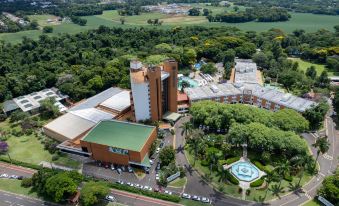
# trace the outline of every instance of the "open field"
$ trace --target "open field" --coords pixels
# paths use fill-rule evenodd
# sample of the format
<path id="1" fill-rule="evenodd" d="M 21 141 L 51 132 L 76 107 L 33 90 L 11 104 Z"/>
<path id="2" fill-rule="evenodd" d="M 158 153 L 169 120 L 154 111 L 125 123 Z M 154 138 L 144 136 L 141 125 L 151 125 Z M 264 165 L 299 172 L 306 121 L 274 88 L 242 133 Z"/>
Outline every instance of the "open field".
<path id="1" fill-rule="evenodd" d="M 314 66 L 315 67 L 317 72 L 317 76 L 318 76 L 325 70 L 327 70 L 329 76 L 335 76 L 339 74 L 337 72 L 329 71 L 328 70 L 325 66 L 326 65 L 312 63 L 310 62 L 305 61 L 299 58 L 288 58 L 291 59 L 293 61 L 298 62 L 299 66 L 299 67 L 302 71 L 306 72 L 307 68 L 312 67 L 310 66 Z"/>
<path id="2" fill-rule="evenodd" d="M 60 25 L 62 23 L 58 21 L 57 20 L 58 17 L 53 15 L 29 15 L 28 17 L 31 21 L 36 20 L 41 27 L 48 26 L 56 25 Z M 50 23 L 46 21 L 48 20 L 54 20 Z"/>
<path id="3" fill-rule="evenodd" d="M 169 15 L 158 13 L 146 13 L 136 16 L 130 16 L 122 17 L 126 20 L 124 26 L 120 22 L 121 17 L 115 9 L 111 11 L 104 11 L 103 15 L 88 16 L 84 17 L 87 21 L 87 26 L 81 26 L 71 23 L 64 22 L 59 25 L 53 25 L 53 33 L 46 35 L 53 36 L 57 36 L 61 33 L 66 33 L 73 34 L 88 30 L 98 28 L 101 24 L 110 27 L 116 26 L 119 27 L 127 28 L 139 26 L 148 27 L 155 27 L 147 24 L 147 19 L 158 19 L 163 22 L 162 26 L 158 26 L 158 28 L 165 28 L 163 29 L 171 28 L 175 26 L 185 26 L 196 25 L 210 27 L 220 27 L 227 26 L 236 27 L 243 30 L 248 31 L 250 30 L 260 32 L 268 30 L 272 28 L 278 28 L 288 33 L 289 33 L 296 29 L 303 29 L 308 32 L 312 32 L 321 29 L 334 30 L 333 27 L 339 23 L 339 16 L 318 15 L 303 13 L 291 13 L 292 17 L 290 21 L 284 22 L 269 22 L 265 23 L 261 22 L 235 23 L 216 23 L 218 22 L 209 23 L 204 16 L 181 16 Z M 5 40 L 6 42 L 17 43 L 21 41 L 24 36 L 34 39 L 38 39 L 42 32 L 41 30 L 31 30 L 29 31 L 25 31 L 14 33 L 4 33 L 0 34 L 0 40 Z M 47 25 L 47 19 L 54 18 L 52 15 L 33 15 L 29 18 L 35 19 L 43 26 Z M 200 4 L 199 7 L 211 9 L 214 14 L 220 13 L 225 10 L 232 11 L 232 7 L 228 8 L 222 7 L 205 6 L 204 4 Z M 242 6 L 240 9 L 244 9 Z"/>

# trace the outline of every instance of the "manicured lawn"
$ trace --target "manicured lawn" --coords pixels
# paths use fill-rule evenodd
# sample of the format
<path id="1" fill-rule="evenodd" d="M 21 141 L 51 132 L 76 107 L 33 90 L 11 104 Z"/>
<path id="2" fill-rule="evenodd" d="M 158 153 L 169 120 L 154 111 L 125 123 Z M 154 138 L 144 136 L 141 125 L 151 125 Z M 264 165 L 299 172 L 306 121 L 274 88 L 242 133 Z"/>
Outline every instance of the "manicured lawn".
<path id="1" fill-rule="evenodd" d="M 182 186 L 183 188 L 185 184 L 186 186 L 187 178 L 185 177 L 183 178 L 179 178 L 169 183 L 168 186 L 177 187 L 181 188 Z"/>
<path id="2" fill-rule="evenodd" d="M 338 24 L 339 20 L 339 16 L 319 15 L 303 13 L 291 13 L 292 18 L 286 22 L 258 22 L 236 23 L 209 23 L 207 19 L 203 16 L 179 16 L 167 15 L 159 13 L 143 13 L 137 16 L 129 16 L 123 17 L 125 20 L 125 24 L 121 25 L 120 20 L 121 16 L 118 15 L 117 11 L 114 10 L 110 11 L 106 11 L 101 15 L 81 17 L 87 20 L 86 26 L 81 26 L 71 23 L 66 23 L 64 22 L 59 25 L 53 25 L 53 33 L 46 35 L 53 36 L 57 36 L 61 33 L 65 33 L 74 34 L 91 29 L 95 29 L 102 25 L 110 27 L 116 26 L 117 27 L 129 28 L 137 26 L 150 27 L 155 27 L 147 24 L 147 19 L 158 19 L 163 22 L 162 26 L 157 27 L 167 29 L 176 26 L 183 26 L 196 25 L 210 27 L 220 27 L 227 26 L 236 27 L 245 31 L 255 31 L 260 32 L 268 30 L 272 28 L 278 28 L 288 33 L 292 32 L 296 29 L 303 29 L 308 32 L 313 32 L 323 28 L 329 30 L 334 31 L 334 26 Z M 24 31 L 15 33 L 4 33 L 0 34 L 0 40 L 5 40 L 6 42 L 17 43 L 21 41 L 22 37 L 26 36 L 33 39 L 37 39 L 42 34 L 42 30 L 32 30 L 28 31 Z M 203 8 L 207 8 L 212 10 L 213 14 L 221 13 L 225 10 L 232 11 L 233 8 L 207 6 L 204 4 L 200 4 L 196 6 Z M 54 17 L 50 15 L 34 15 L 30 18 L 38 20 L 42 26 L 48 24 L 45 19 L 52 18 Z M 242 6 L 240 9 L 244 9 Z"/>
<path id="3" fill-rule="evenodd" d="M 304 206 L 321 206 L 321 204 L 317 201 L 315 200 L 311 200 L 306 203 L 302 205 Z"/>
<path id="4" fill-rule="evenodd" d="M 15 193 L 33 197 L 37 198 L 37 194 L 36 193 L 31 191 L 31 188 L 27 188 L 21 187 L 21 180 L 11 179 L 0 179 L 0 190 L 2 190 Z"/>
<path id="5" fill-rule="evenodd" d="M 227 195 L 231 195 L 231 196 L 240 198 L 241 196 L 242 195 L 238 193 L 238 188 L 240 188 L 236 185 L 223 183 L 224 182 L 220 182 L 220 177 L 218 173 L 214 171 L 213 171 L 210 177 L 211 177 L 211 184 L 217 188 L 223 187 L 223 193 Z M 208 174 L 209 176 L 210 172 L 208 168 L 201 165 L 200 160 L 196 160 L 194 167 L 196 169 L 200 172 L 199 173 L 204 175 L 207 174 Z M 185 154 L 190 164 L 193 165 L 194 159 L 193 155 L 192 155 L 187 151 L 185 149 Z"/>
<path id="6" fill-rule="evenodd" d="M 317 72 L 317 76 L 319 76 L 324 70 L 328 70 L 325 67 L 325 65 L 312 63 L 310 62 L 305 61 L 299 58 L 288 58 L 291 59 L 293 61 L 298 62 L 299 66 L 299 67 L 302 71 L 306 72 L 307 68 L 312 67 L 310 66 L 314 66 L 315 67 Z M 336 73 L 338 72 L 328 71 L 328 75 L 331 76 L 338 75 L 338 73 Z"/>
<path id="7" fill-rule="evenodd" d="M 10 135 L 9 139 L 6 142 L 8 143 L 9 147 L 8 153 L 10 154 L 11 158 L 20 161 L 34 164 L 38 164 L 42 161 L 52 162 L 52 155 L 48 151 L 44 149 L 44 145 L 40 141 L 39 139 L 33 135 L 23 135 L 19 137 L 14 136 Z M 80 165 L 79 162 L 73 160 L 67 157 L 67 155 L 60 155 L 59 160 L 58 158 L 54 163 L 70 167 L 76 168 Z M 0 123 L 0 128 L 6 131 L 10 131 L 12 129 L 8 120 Z M 13 128 L 19 130 L 19 126 L 16 126 Z M 7 155 L 1 155 L 3 156 L 7 158 Z"/>

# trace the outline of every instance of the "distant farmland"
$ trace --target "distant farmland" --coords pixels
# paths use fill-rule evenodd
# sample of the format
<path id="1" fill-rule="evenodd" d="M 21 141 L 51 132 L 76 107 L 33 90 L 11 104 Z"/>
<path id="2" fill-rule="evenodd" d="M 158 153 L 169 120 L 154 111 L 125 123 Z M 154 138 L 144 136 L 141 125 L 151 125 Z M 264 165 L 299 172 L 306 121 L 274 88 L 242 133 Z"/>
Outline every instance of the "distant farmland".
<path id="1" fill-rule="evenodd" d="M 147 19 L 158 19 L 163 22 L 162 26 L 156 26 L 160 28 L 170 28 L 174 26 L 185 26 L 196 25 L 210 27 L 230 26 L 239 28 L 239 29 L 247 31 L 255 31 L 260 32 L 268 30 L 272 28 L 277 28 L 282 30 L 287 33 L 289 33 L 296 29 L 303 29 L 308 32 L 312 32 L 321 29 L 325 29 L 333 31 L 333 27 L 339 24 L 339 16 L 318 15 L 302 13 L 291 13 L 292 18 L 286 22 L 270 22 L 266 23 L 262 22 L 254 22 L 231 24 L 233 23 L 209 23 L 204 16 L 175 16 L 158 13 L 146 13 L 136 16 L 130 16 L 122 17 L 125 19 L 125 23 L 123 26 L 120 21 L 121 18 L 116 11 L 106 11 L 101 15 L 82 17 L 87 19 L 87 26 L 81 26 L 71 23 L 62 23 L 59 25 L 51 25 L 54 29 L 52 34 L 47 34 L 50 36 L 56 36 L 60 33 L 66 33 L 73 34 L 91 29 L 96 29 L 98 26 L 103 25 L 110 27 L 116 26 L 125 28 L 138 26 L 149 27 L 155 27 L 147 24 Z M 34 39 L 38 39 L 42 32 L 41 30 L 33 30 L 31 31 L 25 31 L 14 33 L 8 33 L 0 34 L 0 40 L 5 40 L 6 42 L 17 43 L 21 41 L 24 36 Z M 44 22 L 44 18 L 50 18 L 50 15 L 35 15 L 34 18 L 39 20 L 39 22 Z M 222 12 L 223 7 L 209 7 L 213 11 L 213 13 Z M 226 9 L 230 10 L 231 8 Z"/>

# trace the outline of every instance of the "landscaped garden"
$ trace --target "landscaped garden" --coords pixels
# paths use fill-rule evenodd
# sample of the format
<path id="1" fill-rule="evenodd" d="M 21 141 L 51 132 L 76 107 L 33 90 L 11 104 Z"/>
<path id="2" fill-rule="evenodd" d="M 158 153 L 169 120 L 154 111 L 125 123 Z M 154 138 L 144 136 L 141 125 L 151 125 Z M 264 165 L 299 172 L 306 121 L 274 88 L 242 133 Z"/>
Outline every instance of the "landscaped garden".
<path id="1" fill-rule="evenodd" d="M 14 112 L 11 116 L 4 121 L 0 123 L 0 142 L 5 142 L 7 148 L 1 148 L 0 155 L 1 159 L 8 161 L 14 160 L 31 164 L 38 165 L 43 161 L 48 162 L 52 162 L 55 164 L 75 168 L 79 167 L 80 163 L 68 157 L 66 154 L 58 152 L 56 147 L 59 143 L 44 135 L 41 131 L 41 127 L 50 119 L 48 117 L 41 115 L 36 115 L 32 116 L 27 113 L 19 112 Z"/>
<path id="2" fill-rule="evenodd" d="M 307 143 L 298 135 L 300 132 L 307 131 L 309 127 L 309 121 L 299 113 L 289 109 L 281 110 L 277 112 L 273 112 L 246 105 L 236 104 L 225 104 L 208 101 L 204 101 L 193 104 L 190 110 L 192 117 L 192 122 L 185 123 L 182 127 L 187 141 L 186 149 L 185 153 L 191 165 L 195 167 L 203 177 L 217 189 L 228 195 L 245 198 L 245 199 L 261 202 L 280 197 L 285 194 L 294 191 L 299 191 L 302 186 L 310 180 L 317 170 L 314 158 L 309 152 Z M 252 179 L 245 180 L 251 175 L 249 169 L 259 170 L 259 174 L 264 174 L 262 177 L 256 176 Z M 238 162 L 241 163 L 237 170 L 241 175 L 235 174 L 232 167 Z M 244 175 L 244 179 L 239 176 Z M 242 152 L 246 149 L 246 153 Z M 245 163 L 248 165 L 241 165 Z"/>

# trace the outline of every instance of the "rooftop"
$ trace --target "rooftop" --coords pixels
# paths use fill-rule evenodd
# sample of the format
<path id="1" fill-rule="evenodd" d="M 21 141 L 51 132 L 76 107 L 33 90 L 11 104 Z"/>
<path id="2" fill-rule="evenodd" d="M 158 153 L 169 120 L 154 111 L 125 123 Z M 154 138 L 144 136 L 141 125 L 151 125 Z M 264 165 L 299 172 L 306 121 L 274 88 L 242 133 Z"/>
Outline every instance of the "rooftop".
<path id="1" fill-rule="evenodd" d="M 137 151 L 141 151 L 141 150 L 155 128 L 156 127 L 145 125 L 119 121 L 113 120 L 106 120 L 98 123 L 82 140 L 88 142 L 95 143 L 128 150 Z"/>
<path id="2" fill-rule="evenodd" d="M 257 77 L 257 65 L 252 60 L 244 59 L 235 59 L 236 64 L 235 67 L 235 77 L 234 82 L 237 83 L 256 83 L 258 82 Z"/>
<path id="3" fill-rule="evenodd" d="M 99 105 L 116 111 L 121 112 L 131 106 L 130 97 L 130 92 L 125 90 L 122 91 L 114 95 L 103 102 Z"/>
<path id="4" fill-rule="evenodd" d="M 67 111 L 74 111 L 84 109 L 94 108 L 95 107 L 109 99 L 112 98 L 120 93 L 124 91 L 124 90 L 121 89 L 116 87 L 112 87 L 108 89 L 107 89 L 100 93 L 87 99 L 71 108 Z M 113 103 L 113 101 L 105 102 L 108 103 L 112 104 L 116 104 L 118 105 L 121 100 L 121 98 L 124 95 L 122 94 L 119 99 L 119 101 Z M 128 100 L 129 102 L 130 98 L 128 95 Z"/>

